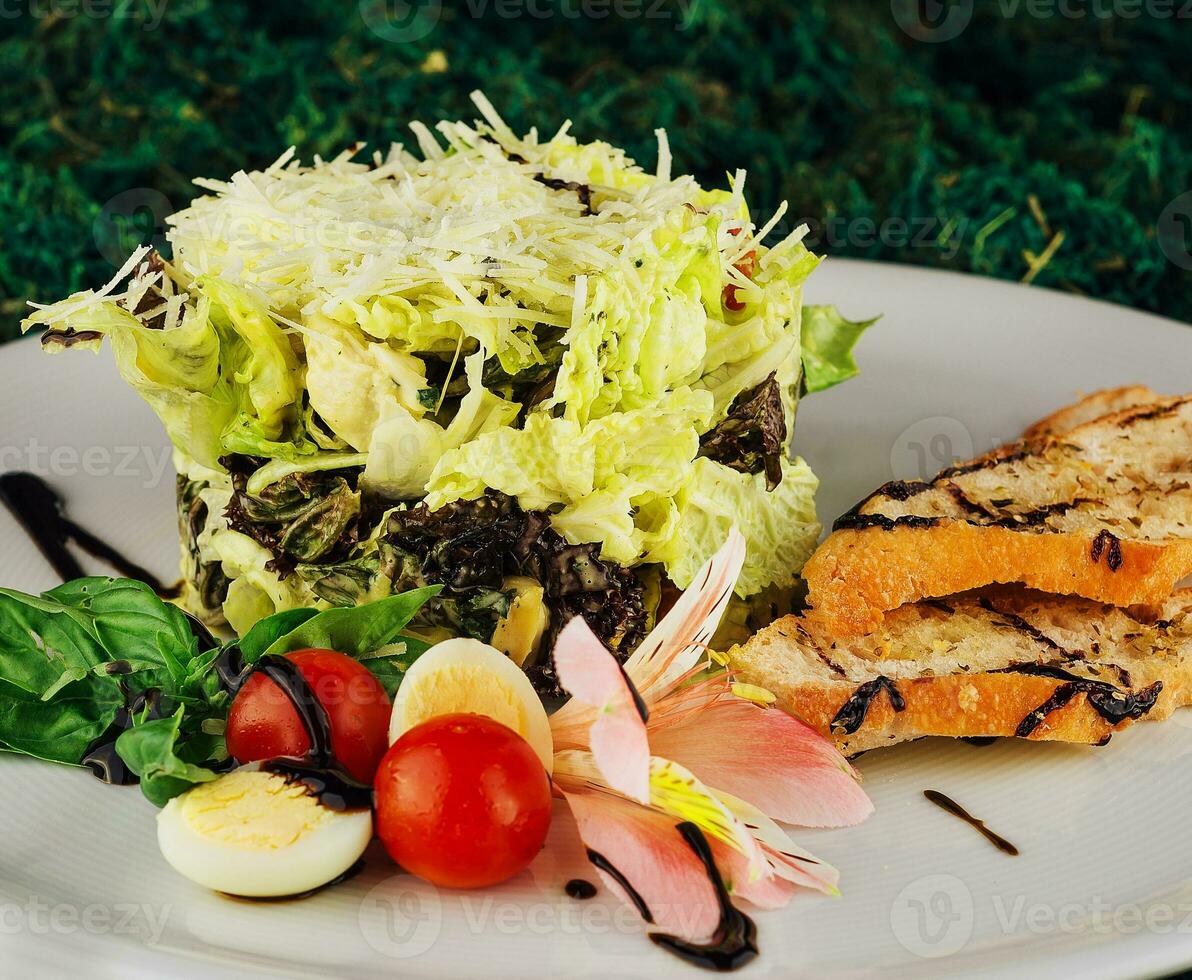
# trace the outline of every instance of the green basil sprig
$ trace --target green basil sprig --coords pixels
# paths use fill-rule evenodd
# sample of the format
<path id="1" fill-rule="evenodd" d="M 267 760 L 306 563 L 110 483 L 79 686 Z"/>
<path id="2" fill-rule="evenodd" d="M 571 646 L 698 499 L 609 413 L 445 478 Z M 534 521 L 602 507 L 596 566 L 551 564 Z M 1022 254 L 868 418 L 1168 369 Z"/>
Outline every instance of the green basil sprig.
<path id="1" fill-rule="evenodd" d="M 423 588 L 352 608 L 285 610 L 258 622 L 241 640 L 203 650 L 186 614 L 158 597 L 147 585 L 133 580 L 93 577 L 75 580 L 37 596 L 0 588 L 0 749 L 52 762 L 80 765 L 90 748 L 107 737 L 114 738 L 117 755 L 139 779 L 144 795 L 158 807 L 195 784 L 215 778 L 227 755 L 223 734 L 231 697 L 215 670 L 216 661 L 234 644 L 248 666 L 267 653 L 284 653 L 307 647 L 332 648 L 362 661 L 392 694 L 409 664 L 427 648 L 425 643 L 402 632 L 423 604 L 438 592 L 438 587 Z"/>

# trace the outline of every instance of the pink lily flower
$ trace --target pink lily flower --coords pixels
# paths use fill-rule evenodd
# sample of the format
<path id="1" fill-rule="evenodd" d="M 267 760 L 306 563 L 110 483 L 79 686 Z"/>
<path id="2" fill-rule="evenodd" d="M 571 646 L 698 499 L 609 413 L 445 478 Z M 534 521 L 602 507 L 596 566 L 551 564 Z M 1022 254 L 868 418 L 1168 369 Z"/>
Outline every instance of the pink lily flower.
<path id="1" fill-rule="evenodd" d="M 735 682 L 732 671 L 709 659 L 709 644 L 726 609 L 745 556 L 745 541 L 734 529 L 724 547 L 702 568 L 695 581 L 622 667 L 579 616 L 561 630 L 554 653 L 558 679 L 573 697 L 550 718 L 555 747 L 554 784 L 575 816 L 582 839 L 608 888 L 661 929 L 694 942 L 711 938 L 720 920 L 716 893 L 702 864 L 675 827 L 686 820 L 702 829 L 730 894 L 765 909 L 783 907 L 800 887 L 835 894 L 839 872 L 798 847 L 776 821 L 811 827 L 847 826 L 863 821 L 873 810 L 855 772 L 831 742 L 794 717 L 739 695 L 764 693 Z"/>

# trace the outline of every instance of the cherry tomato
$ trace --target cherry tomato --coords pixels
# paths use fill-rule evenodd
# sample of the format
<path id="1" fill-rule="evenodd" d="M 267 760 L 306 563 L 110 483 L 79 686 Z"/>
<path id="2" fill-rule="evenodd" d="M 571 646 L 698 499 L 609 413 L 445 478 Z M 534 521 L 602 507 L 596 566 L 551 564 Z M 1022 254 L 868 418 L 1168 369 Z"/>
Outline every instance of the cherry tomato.
<path id="1" fill-rule="evenodd" d="M 375 785 L 377 833 L 392 858 L 406 870 L 444 888 L 477 888 L 499 883 L 521 872 L 543 847 L 551 819 L 550 781 L 536 753 L 521 736 L 493 719 L 477 714 L 458 713 L 438 716 L 412 728 L 393 744 L 379 766 Z"/>
<path id="2" fill-rule="evenodd" d="M 757 257 L 756 250 L 750 249 L 738 261 L 733 264 L 735 269 L 748 279 L 752 279 L 756 271 Z M 746 308 L 746 303 L 738 298 L 737 294 L 740 287 L 730 283 L 724 287 L 722 301 L 726 308 L 734 312 L 738 312 Z M 739 234 L 740 229 L 734 229 L 729 232 L 734 235 Z"/>
<path id="3" fill-rule="evenodd" d="M 376 768 L 387 749 L 391 703 L 383 687 L 366 667 L 344 654 L 324 649 L 308 649 L 287 654 L 327 713 L 330 723 L 332 752 L 336 760 L 356 779 L 371 784 Z M 285 756 L 304 756 L 312 747 L 311 738 L 290 698 L 273 680 L 261 673 L 254 673 L 234 698 L 229 714 L 226 735 L 229 753 L 241 763 Z"/>

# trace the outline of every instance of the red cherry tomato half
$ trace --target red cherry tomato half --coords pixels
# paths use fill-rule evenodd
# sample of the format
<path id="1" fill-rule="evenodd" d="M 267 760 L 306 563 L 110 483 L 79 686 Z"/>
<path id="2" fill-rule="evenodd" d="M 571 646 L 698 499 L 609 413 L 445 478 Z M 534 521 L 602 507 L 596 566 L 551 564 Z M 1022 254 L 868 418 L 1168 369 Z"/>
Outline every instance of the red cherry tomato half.
<path id="1" fill-rule="evenodd" d="M 287 654 L 327 713 L 331 730 L 331 746 L 334 757 L 357 780 L 371 784 L 379 762 L 387 750 L 391 702 L 382 686 L 368 669 L 345 654 L 323 649 L 308 649 Z M 286 756 L 304 756 L 311 748 L 311 738 L 289 696 L 270 678 L 260 673 L 251 675 L 233 700 L 228 719 L 226 737 L 229 753 L 240 763 Z"/>
<path id="2" fill-rule="evenodd" d="M 738 298 L 737 294 L 740 287 L 734 284 L 729 284 L 724 287 L 722 300 L 726 308 L 734 312 L 738 312 L 746 308 L 746 304 Z M 756 250 L 749 250 L 734 264 L 734 268 L 747 278 L 752 279 L 756 270 Z M 730 232 L 737 235 L 739 229 Z"/>
<path id="3" fill-rule="evenodd" d="M 376 773 L 376 831 L 391 857 L 406 870 L 444 888 L 477 888 L 499 883 L 521 872 L 543 847 L 551 819 L 550 781 L 536 753 L 520 735 L 490 718 L 476 714 L 460 713 L 437 716 L 409 730 L 392 745 Z"/>

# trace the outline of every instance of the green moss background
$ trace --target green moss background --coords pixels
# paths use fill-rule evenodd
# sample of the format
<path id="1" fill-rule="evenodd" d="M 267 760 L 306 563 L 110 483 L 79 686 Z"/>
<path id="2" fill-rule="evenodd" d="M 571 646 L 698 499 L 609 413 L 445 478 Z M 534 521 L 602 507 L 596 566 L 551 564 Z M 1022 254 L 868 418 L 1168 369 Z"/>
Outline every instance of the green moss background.
<path id="1" fill-rule="evenodd" d="M 158 232 L 154 211 L 182 205 L 196 192 L 188 178 L 263 166 L 291 143 L 304 155 L 333 153 L 357 137 L 374 143 L 408 139 L 407 120 L 474 115 L 466 93 L 481 86 L 513 125 L 552 129 L 569 116 L 578 136 L 622 142 L 646 165 L 654 164 L 654 127 L 667 126 L 677 166 L 722 184 L 725 170 L 746 167 L 757 213 L 788 199 L 793 219 L 814 219 L 813 237 L 826 252 L 953 268 L 1065 289 L 1192 321 L 1192 198 L 1182 198 L 1192 184 L 1192 2 L 1067 0 L 1084 18 L 1010 0 L 928 0 L 940 20 L 914 21 L 915 0 L 685 0 L 379 0 L 279 3 L 202 0 L 8 0 L 0 20 L 0 339 L 12 338 L 25 299 L 47 300 L 108 279 L 120 254 Z M 938 22 L 950 34 L 971 9 L 971 20 L 951 40 L 924 41 Z"/>

